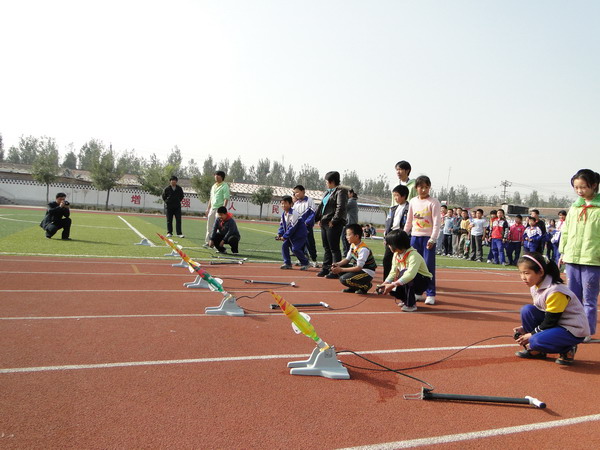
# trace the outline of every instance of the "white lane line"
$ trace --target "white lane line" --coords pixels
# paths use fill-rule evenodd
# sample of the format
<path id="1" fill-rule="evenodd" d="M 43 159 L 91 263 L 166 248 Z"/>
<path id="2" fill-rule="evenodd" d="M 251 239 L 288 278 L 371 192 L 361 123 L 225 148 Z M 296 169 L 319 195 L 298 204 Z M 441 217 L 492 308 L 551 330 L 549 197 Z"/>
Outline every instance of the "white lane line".
<path id="1" fill-rule="evenodd" d="M 403 448 L 410 448 L 458 442 L 521 433 L 526 433 L 539 430 L 569 426 L 590 422 L 600 421 L 600 414 L 594 414 L 592 415 L 582 416 L 559 420 L 544 422 L 532 423 L 524 425 L 484 430 L 473 432 L 439 436 L 371 445 L 347 448 L 343 450 L 391 450 Z"/>
<path id="2" fill-rule="evenodd" d="M 77 224 L 77 227 L 84 227 L 98 229 L 106 229 L 121 230 L 125 230 L 128 228 L 120 227 L 111 227 L 103 226 L 89 225 Z M 31 223 L 35 224 L 39 224 L 40 221 L 34 221 L 18 219 L 9 218 L 3 217 L 0 214 L 0 220 L 4 220 L 18 222 Z"/>
<path id="3" fill-rule="evenodd" d="M 209 317 L 213 319 L 214 315 L 198 314 L 134 314 L 128 315 L 122 314 L 120 315 L 92 315 L 70 316 L 40 316 L 0 317 L 0 320 L 6 321 L 29 320 L 70 320 L 91 319 L 124 318 L 131 319 L 140 318 L 159 318 L 182 317 L 188 318 L 193 317 Z M 407 316 L 402 311 L 387 311 L 345 312 L 347 311 L 338 312 L 334 311 L 326 312 L 311 311 L 311 315 L 402 315 Z M 420 312 L 420 314 L 466 314 L 485 313 L 490 314 L 519 313 L 519 310 L 483 310 L 465 311 L 461 310 L 459 311 L 442 311 Z M 263 313 L 248 313 L 247 316 L 273 316 L 277 314 L 270 312 Z"/>
<path id="4" fill-rule="evenodd" d="M 148 239 L 140 232 L 134 227 L 126 220 L 122 217 L 120 216 L 116 216 L 120 219 L 133 231 L 140 237 L 148 241 L 150 245 L 150 247 L 156 247 L 156 246 L 152 241 Z"/>
<path id="5" fill-rule="evenodd" d="M 256 361 L 281 359 L 286 358 L 297 358 L 310 356 L 307 354 L 287 354 L 283 355 L 258 355 L 231 357 L 203 358 L 171 360 L 139 361 L 120 362 L 112 363 L 88 364 L 49 366 L 14 368 L 8 368 L 0 369 L 0 374 L 21 373 L 91 369 L 97 369 L 123 367 L 152 366 L 187 364 L 212 363 L 217 362 Z M 440 347 L 424 348 L 402 349 L 378 350 L 355 352 L 364 355 L 377 354 L 408 353 L 434 351 L 443 351 L 464 349 L 464 345 L 454 347 Z M 503 345 L 485 345 L 469 347 L 467 350 L 476 349 L 484 349 L 510 347 L 516 346 L 516 344 L 505 344 Z"/>

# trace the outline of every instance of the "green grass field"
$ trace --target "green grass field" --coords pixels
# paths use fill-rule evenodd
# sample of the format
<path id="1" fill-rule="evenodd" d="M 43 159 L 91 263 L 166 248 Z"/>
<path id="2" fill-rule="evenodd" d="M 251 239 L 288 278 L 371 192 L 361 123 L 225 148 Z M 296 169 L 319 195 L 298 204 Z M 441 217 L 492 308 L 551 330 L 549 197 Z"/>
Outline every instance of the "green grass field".
<path id="1" fill-rule="evenodd" d="M 168 249 L 155 233 L 166 234 L 165 218 L 161 215 L 130 215 L 115 213 L 94 212 L 73 210 L 71 214 L 73 222 L 71 233 L 72 241 L 61 241 L 59 232 L 51 240 L 44 238 L 44 231 L 38 226 L 45 213 L 45 209 L 37 209 L 0 206 L 0 254 L 98 257 L 163 258 Z M 274 240 L 278 227 L 277 223 L 254 222 L 239 222 L 238 227 L 242 236 L 239 253 L 253 261 L 281 261 L 280 242 Z M 201 260 L 209 260 L 216 253 L 212 250 L 202 248 L 206 227 L 206 221 L 184 216 L 183 223 L 184 239 L 175 239 L 191 257 Z M 437 257 L 437 267 L 459 267 L 490 268 L 491 265 L 445 257 Z M 384 251 L 382 240 L 367 240 L 366 242 L 373 252 L 377 261 L 381 262 Z M 124 219 L 157 246 L 155 247 L 136 245 L 141 239 L 119 216 Z M 317 229 L 315 235 L 319 257 L 322 256 L 320 234 Z M 502 269 L 498 265 L 493 268 Z"/>

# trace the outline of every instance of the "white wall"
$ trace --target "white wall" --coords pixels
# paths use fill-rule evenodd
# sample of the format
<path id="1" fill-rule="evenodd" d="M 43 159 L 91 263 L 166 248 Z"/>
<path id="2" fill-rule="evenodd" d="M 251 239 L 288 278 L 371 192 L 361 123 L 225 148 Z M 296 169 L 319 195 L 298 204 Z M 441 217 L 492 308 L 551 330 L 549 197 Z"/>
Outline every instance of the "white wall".
<path id="1" fill-rule="evenodd" d="M 0 197 L 4 197 L 15 204 L 30 205 L 46 205 L 46 186 L 36 181 L 8 179 L 0 179 Z M 57 192 L 63 192 L 67 194 L 67 200 L 72 203 L 74 208 L 88 206 L 103 208 L 106 201 L 106 191 L 99 191 L 91 186 L 83 185 L 59 183 L 52 183 L 49 189 L 49 201 L 53 200 Z M 137 189 L 117 189 L 110 192 L 109 201 L 109 208 L 116 209 L 126 208 L 163 211 L 163 203 L 160 198 Z M 247 198 L 234 196 L 228 206 L 233 214 L 259 218 L 260 207 L 249 202 Z M 385 220 L 385 213 L 379 209 L 368 207 L 359 207 L 359 222 L 366 223 L 383 224 Z M 199 200 L 196 194 L 185 193 L 182 211 L 190 213 L 205 213 L 207 204 Z M 263 205 L 263 218 L 278 218 L 282 212 L 278 201 L 267 204 Z"/>

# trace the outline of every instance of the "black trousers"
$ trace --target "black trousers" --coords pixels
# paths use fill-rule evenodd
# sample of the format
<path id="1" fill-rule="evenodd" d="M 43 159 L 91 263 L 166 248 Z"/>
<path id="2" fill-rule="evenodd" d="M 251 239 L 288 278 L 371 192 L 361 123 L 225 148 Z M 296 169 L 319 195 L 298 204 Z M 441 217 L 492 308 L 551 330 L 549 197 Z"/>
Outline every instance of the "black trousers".
<path id="1" fill-rule="evenodd" d="M 232 253 L 238 253 L 239 249 L 239 243 L 240 239 L 236 236 L 232 236 L 224 240 L 224 244 L 227 244 L 231 246 L 231 249 Z M 219 242 L 214 242 L 215 246 L 215 247 L 219 252 L 224 253 L 226 250 L 225 246 L 221 247 L 219 245 L 221 241 L 217 241 Z"/>
<path id="2" fill-rule="evenodd" d="M 344 226 L 343 224 L 338 224 L 331 227 L 330 228 L 329 223 L 321 224 L 321 235 L 323 243 L 324 252 L 323 263 L 323 270 L 329 271 L 333 263 L 341 261 L 341 251 L 340 247 L 341 241 L 341 237 Z"/>
<path id="3" fill-rule="evenodd" d="M 69 238 L 71 225 L 72 222 L 70 218 L 63 218 L 47 225 L 45 229 L 46 233 L 46 237 L 50 238 L 59 231 L 57 230 L 63 229 L 62 234 L 62 239 L 66 239 Z"/>
<path id="4" fill-rule="evenodd" d="M 418 273 L 413 280 L 406 284 L 401 286 L 398 286 L 390 293 L 395 297 L 403 302 L 410 307 L 414 306 L 416 302 L 415 294 L 421 295 L 426 290 L 431 278 L 426 277 Z"/>
<path id="5" fill-rule="evenodd" d="M 167 232 L 173 234 L 173 216 L 176 220 L 176 235 L 182 235 L 182 227 L 181 220 L 182 216 L 181 211 L 181 207 L 180 206 L 176 207 L 167 207 L 166 210 L 167 228 Z"/>
<path id="6" fill-rule="evenodd" d="M 317 261 L 317 256 L 316 245 L 314 236 L 313 229 L 311 226 L 310 228 L 308 228 L 306 249 L 305 254 L 309 255 L 311 260 L 315 262 Z"/>
<path id="7" fill-rule="evenodd" d="M 394 252 L 391 251 L 388 245 L 385 246 L 385 251 L 383 259 L 383 280 L 385 280 L 389 274 L 391 270 L 393 260 L 393 256 Z"/>

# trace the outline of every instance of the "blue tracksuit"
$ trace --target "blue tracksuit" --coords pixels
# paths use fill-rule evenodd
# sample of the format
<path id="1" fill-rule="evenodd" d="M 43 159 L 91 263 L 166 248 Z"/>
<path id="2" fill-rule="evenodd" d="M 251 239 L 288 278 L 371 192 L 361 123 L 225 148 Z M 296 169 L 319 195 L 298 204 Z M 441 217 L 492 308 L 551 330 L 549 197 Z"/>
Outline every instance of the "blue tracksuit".
<path id="1" fill-rule="evenodd" d="M 278 233 L 284 240 L 282 246 L 282 255 L 284 264 L 291 265 L 291 261 L 289 252 L 290 248 L 303 266 L 308 265 L 308 260 L 305 255 L 303 250 L 306 245 L 308 230 L 303 220 L 298 213 L 292 208 L 287 212 L 283 212 Z"/>

